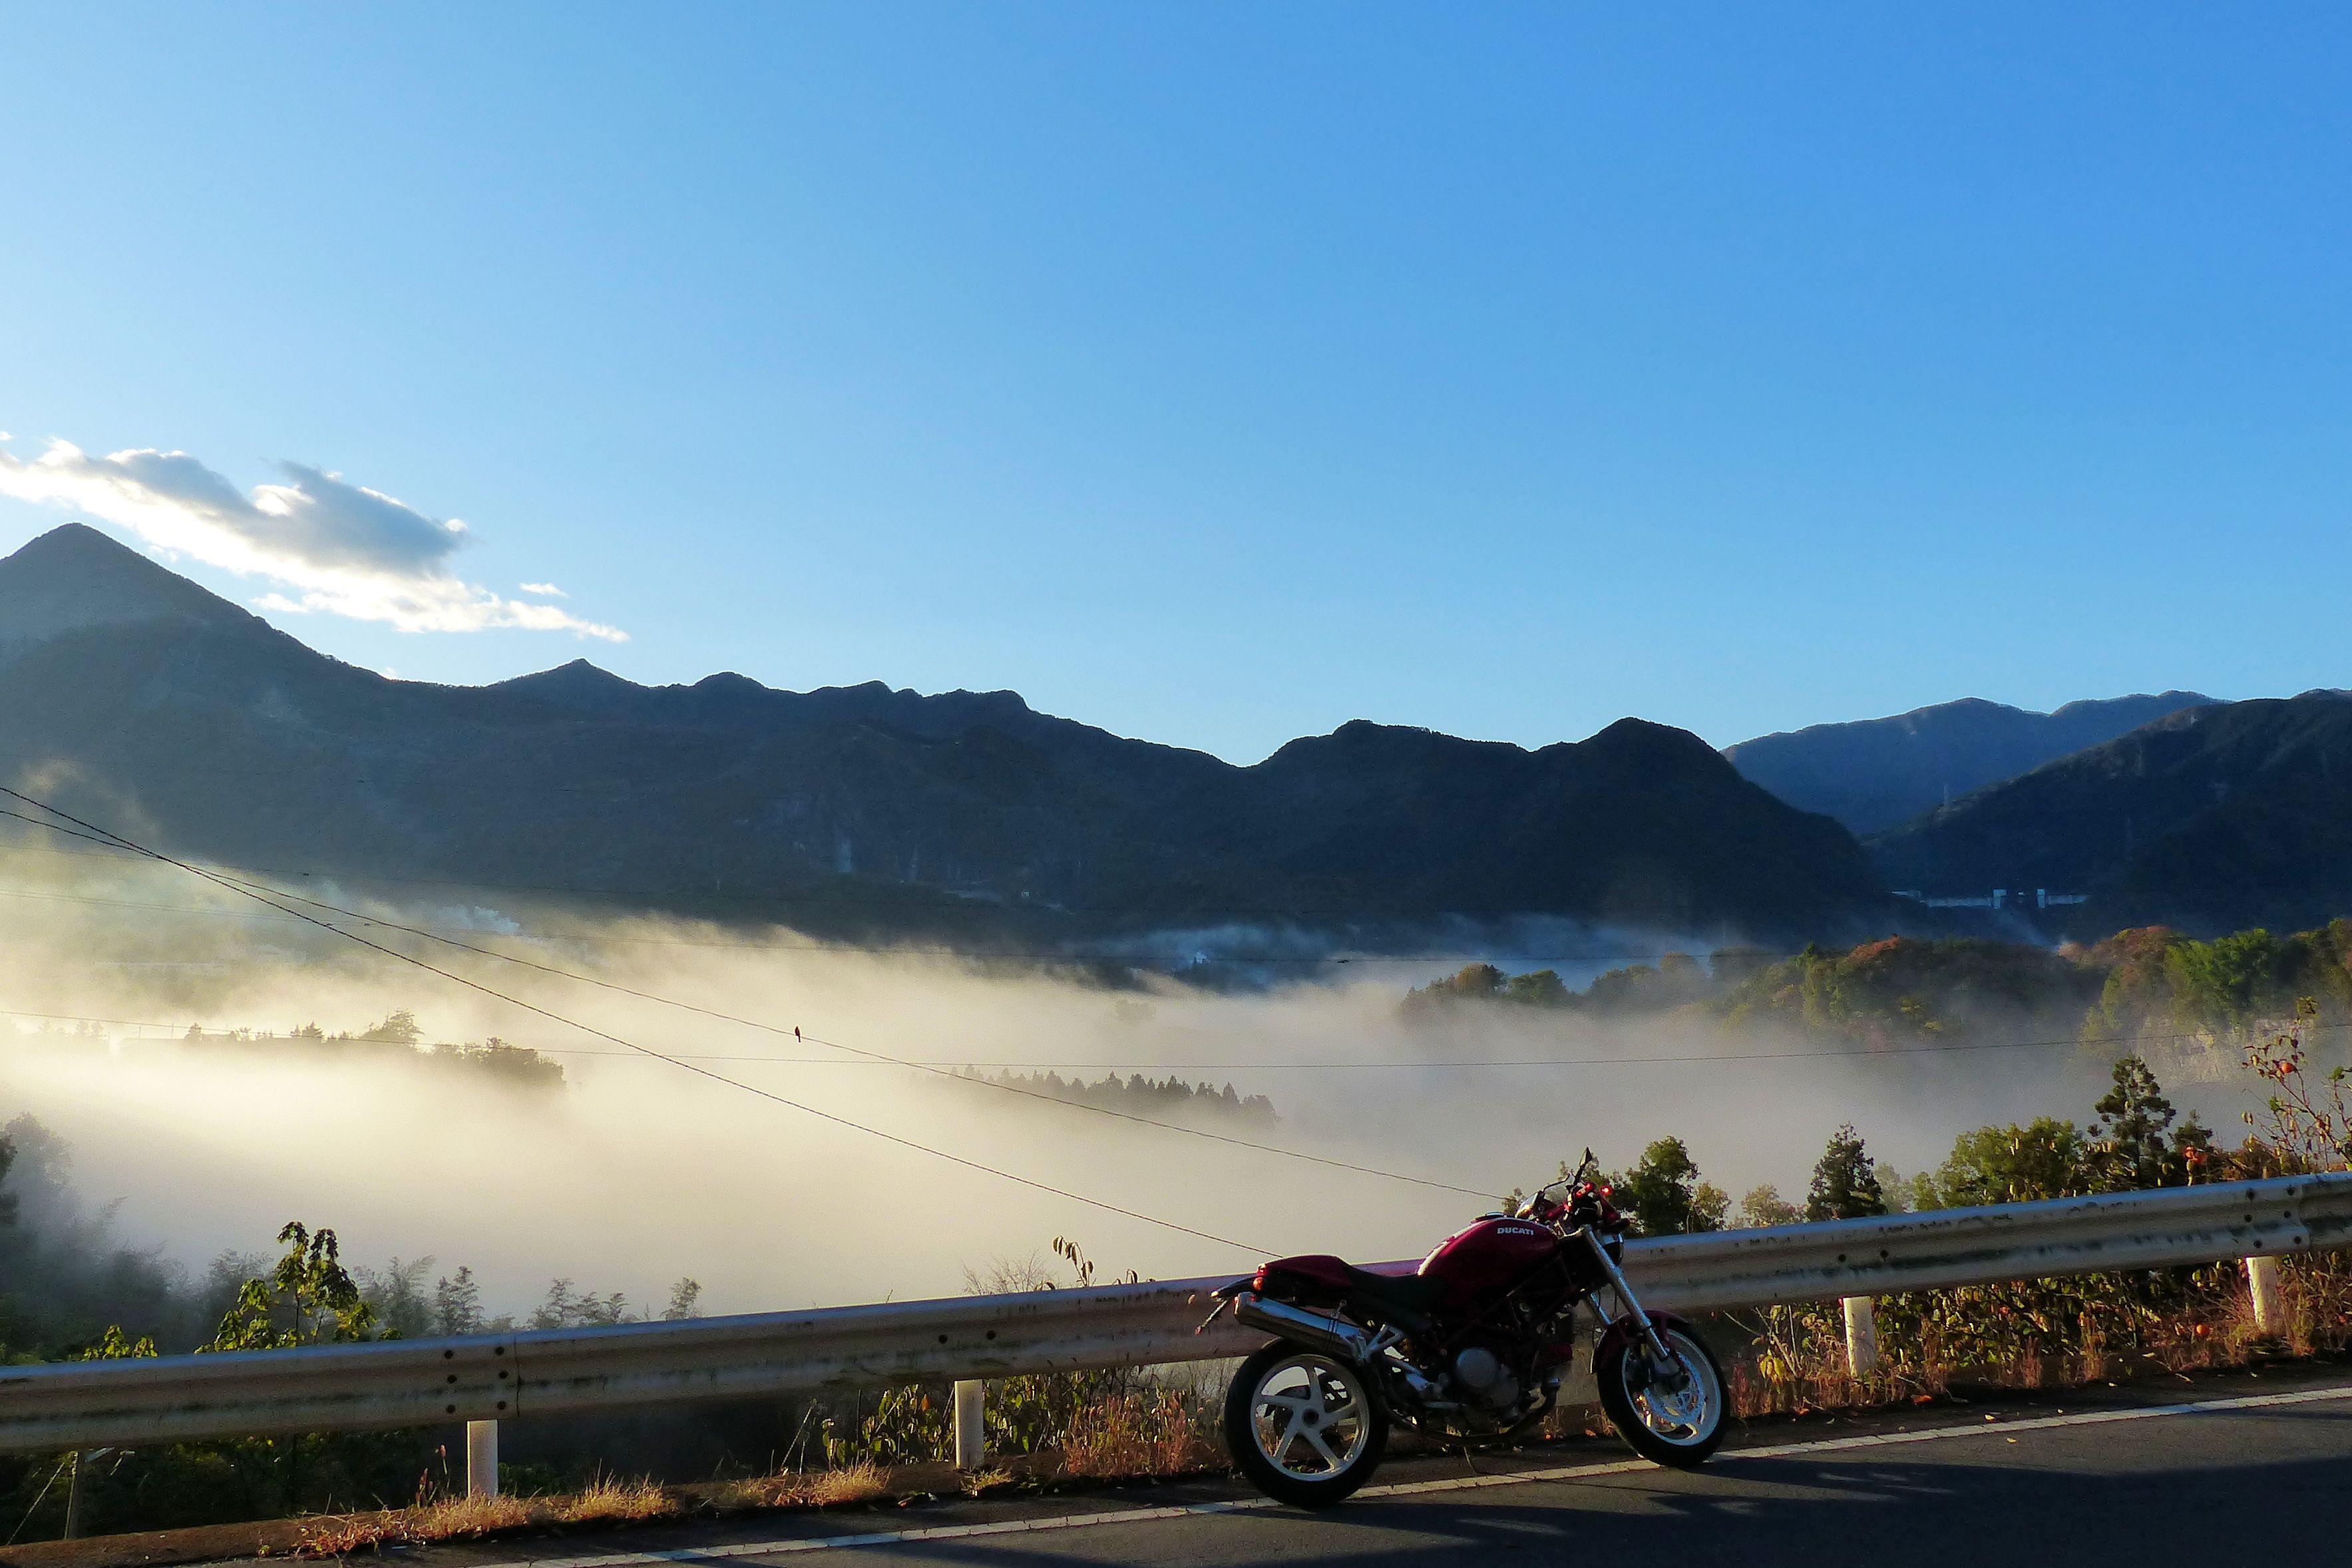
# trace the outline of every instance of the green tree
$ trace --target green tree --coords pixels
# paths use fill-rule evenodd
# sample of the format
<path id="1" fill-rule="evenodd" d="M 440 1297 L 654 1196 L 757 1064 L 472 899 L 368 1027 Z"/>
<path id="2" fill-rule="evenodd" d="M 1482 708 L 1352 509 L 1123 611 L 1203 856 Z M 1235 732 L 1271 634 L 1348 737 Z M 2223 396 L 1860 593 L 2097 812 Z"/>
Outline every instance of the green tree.
<path id="1" fill-rule="evenodd" d="M 312 1233 L 299 1221 L 288 1222 L 277 1237 L 287 1248 L 269 1275 L 246 1280 L 221 1321 L 212 1342 L 202 1349 L 215 1352 L 291 1348 L 310 1344 L 356 1342 L 369 1338 L 376 1318 L 353 1278 L 341 1267 L 336 1234 L 330 1228 Z"/>
<path id="2" fill-rule="evenodd" d="M 423 1038 L 423 1031 L 410 1009 L 395 1009 L 384 1019 L 372 1026 L 359 1037 L 361 1040 L 376 1043 L 394 1044 L 413 1048 Z"/>
<path id="3" fill-rule="evenodd" d="M 15 1162 L 16 1151 L 13 1141 L 4 1132 L 0 1132 L 0 1186 L 5 1186 L 8 1173 Z M 13 1193 L 0 1191 L 0 1226 L 13 1226 L 16 1221 L 18 1200 Z"/>
<path id="4" fill-rule="evenodd" d="M 2183 942 L 2168 949 L 2165 955 L 2166 973 L 2171 984 L 2178 1016 L 2192 1024 L 2231 1030 L 2244 1026 L 2274 990 L 2284 955 L 2280 944 L 2266 929 L 2256 928 L 2209 942 Z"/>
<path id="5" fill-rule="evenodd" d="M 1741 1226 L 1745 1228 L 1761 1228 L 1797 1223 L 1805 1217 L 1798 1207 L 1782 1197 L 1774 1185 L 1765 1183 L 1750 1190 L 1740 1201 L 1738 1214 Z"/>
<path id="6" fill-rule="evenodd" d="M 363 1298 L 372 1309 L 384 1338 L 422 1338 L 434 1331 L 434 1308 L 423 1287 L 423 1279 L 434 1261 L 430 1257 L 406 1261 L 395 1257 L 380 1268 L 362 1268 L 355 1276 Z"/>
<path id="7" fill-rule="evenodd" d="M 1800 974 L 1799 990 L 1801 1000 L 1801 1015 L 1806 1024 L 1817 1027 L 1831 1027 L 1843 1019 L 1846 1012 L 1840 991 L 1835 959 L 1816 944 L 1809 943 L 1794 961 Z"/>
<path id="8" fill-rule="evenodd" d="M 143 1335 L 133 1340 L 118 1325 L 110 1325 L 98 1342 L 83 1349 L 74 1359 L 84 1362 L 155 1357 L 159 1354 L 154 1340 Z"/>
<path id="9" fill-rule="evenodd" d="M 2133 1054 L 2114 1064 L 2112 1089 L 2095 1105 L 2097 1115 L 2089 1133 L 2102 1184 L 2111 1190 L 2131 1190 L 2180 1184 L 2187 1181 L 2188 1152 L 2210 1147 L 2210 1136 L 2193 1116 L 2175 1133 L 2176 1110 L 2144 1058 Z"/>
<path id="10" fill-rule="evenodd" d="M 1490 963 L 1467 964 L 1454 975 L 1433 983 L 1429 989 L 1431 993 L 1466 998 L 1486 998 L 1502 995 L 1507 984 L 1507 977 L 1499 968 Z"/>
<path id="11" fill-rule="evenodd" d="M 461 1266 L 453 1277 L 441 1277 L 436 1282 L 434 1295 L 433 1332 L 443 1336 L 469 1334 L 478 1331 L 485 1326 L 479 1289 L 468 1266 Z"/>
<path id="12" fill-rule="evenodd" d="M 1510 977 L 1504 994 L 1508 1000 L 1525 1005 L 1551 1007 L 1566 1005 L 1570 998 L 1568 988 L 1555 971 L 1545 969 Z"/>
<path id="13" fill-rule="evenodd" d="M 1850 1123 L 1842 1125 L 1830 1141 L 1811 1176 L 1803 1216 L 1809 1221 L 1877 1215 L 1886 1212 L 1886 1203 L 1876 1174 L 1874 1160 L 1867 1153 L 1864 1141 Z"/>
<path id="14" fill-rule="evenodd" d="M 1726 1194 L 1698 1180 L 1698 1168 L 1681 1139 L 1671 1137 L 1656 1140 L 1644 1150 L 1632 1171 L 1612 1184 L 1617 1202 L 1635 1223 L 1642 1235 L 1659 1236 L 1717 1229 L 1722 1226 L 1729 1204 Z"/>
<path id="15" fill-rule="evenodd" d="M 2030 1201 L 2087 1194 L 2098 1184 L 2092 1151 L 2079 1130 L 2065 1121 L 2042 1116 L 2025 1125 L 1985 1126 L 1956 1139 L 1952 1154 L 1937 1172 L 1934 1184 L 1939 1207 L 1955 1207 Z"/>
<path id="16" fill-rule="evenodd" d="M 532 1313 L 529 1325 L 534 1329 L 546 1329 L 614 1325 L 632 1321 L 623 1293 L 616 1291 L 604 1297 L 592 1290 L 579 1291 L 569 1279 L 560 1279 L 551 1282 L 546 1300 Z"/>
<path id="17" fill-rule="evenodd" d="M 1692 1189 L 1690 1229 L 1693 1233 L 1722 1230 L 1728 1221 L 1731 1201 L 1728 1193 L 1710 1183 L 1701 1180 Z"/>
<path id="18" fill-rule="evenodd" d="M 1939 1206 L 1933 1174 L 1926 1172 L 1906 1176 L 1881 1161 L 1876 1171 L 1887 1213 L 1895 1214 L 1930 1209 Z"/>

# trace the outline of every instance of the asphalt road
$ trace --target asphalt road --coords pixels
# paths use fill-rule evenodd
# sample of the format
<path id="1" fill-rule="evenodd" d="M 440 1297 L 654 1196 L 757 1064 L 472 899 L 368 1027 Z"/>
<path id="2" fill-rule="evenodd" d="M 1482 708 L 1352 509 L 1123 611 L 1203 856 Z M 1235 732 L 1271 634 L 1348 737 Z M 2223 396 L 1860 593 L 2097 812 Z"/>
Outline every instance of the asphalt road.
<path id="1" fill-rule="evenodd" d="M 625 1568 L 677 1563 L 915 1564 L 1485 1564 L 1507 1555 L 1518 1563 L 1969 1563 L 2199 1564 L 2248 1561 L 2307 1563 L 2352 1562 L 2352 1373 L 2338 1367 L 2204 1382 L 2191 1387 L 2052 1395 L 2030 1404 L 1967 1409 L 1943 1405 L 1901 1415 L 1752 1427 L 1700 1472 L 1683 1474 L 1633 1462 L 1596 1443 L 1470 1468 L 1459 1458 L 1392 1465 L 1357 1500 L 1321 1515 L 1265 1506 L 1225 1486 L 944 1505 L 890 1513 L 748 1521 L 637 1539 L 432 1552 L 443 1568 L 536 1561 L 541 1568 Z"/>

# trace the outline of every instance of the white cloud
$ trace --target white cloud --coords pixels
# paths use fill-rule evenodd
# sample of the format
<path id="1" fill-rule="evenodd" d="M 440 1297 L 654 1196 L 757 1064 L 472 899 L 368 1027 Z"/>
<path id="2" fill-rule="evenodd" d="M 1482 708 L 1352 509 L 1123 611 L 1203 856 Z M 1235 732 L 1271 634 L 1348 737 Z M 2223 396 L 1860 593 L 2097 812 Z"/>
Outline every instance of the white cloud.
<path id="1" fill-rule="evenodd" d="M 446 563 L 468 537 L 463 521 L 436 521 L 379 491 L 351 484 L 336 474 L 290 462 L 279 465 L 288 482 L 257 486 L 249 496 L 187 453 L 131 449 L 95 458 L 54 438 L 38 458 L 26 462 L 0 446 L 0 494 L 55 506 L 116 524 L 154 548 L 283 585 L 256 603 L 280 613 L 323 613 L 388 623 L 404 631 L 472 631 L 499 627 L 562 631 L 614 641 L 626 640 L 622 631 L 577 617 L 558 606 L 509 599 L 458 578 Z"/>
<path id="2" fill-rule="evenodd" d="M 568 598 L 568 595 L 558 586 L 551 583 L 523 583 L 518 585 L 520 591 L 537 595 L 558 598 Z"/>

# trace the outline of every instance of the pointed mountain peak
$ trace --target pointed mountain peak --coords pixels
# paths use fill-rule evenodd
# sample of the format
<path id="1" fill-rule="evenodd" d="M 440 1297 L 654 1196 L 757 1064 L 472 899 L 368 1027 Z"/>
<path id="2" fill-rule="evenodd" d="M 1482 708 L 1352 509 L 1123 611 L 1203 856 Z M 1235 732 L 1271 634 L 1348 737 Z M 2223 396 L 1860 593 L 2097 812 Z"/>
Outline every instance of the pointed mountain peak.
<path id="1" fill-rule="evenodd" d="M 625 688 L 635 689 L 636 684 L 603 668 L 583 657 L 547 669 L 513 678 L 497 684 L 505 688 L 557 688 L 588 689 Z"/>
<path id="2" fill-rule="evenodd" d="M 257 618 L 92 527 L 68 522 L 40 535 L 0 561 L 0 645 L 23 645 L 88 627 L 166 621 L 231 624 Z"/>
<path id="3" fill-rule="evenodd" d="M 553 668 L 495 683 L 487 689 L 522 695 L 574 710 L 611 708 L 646 689 L 582 658 Z"/>

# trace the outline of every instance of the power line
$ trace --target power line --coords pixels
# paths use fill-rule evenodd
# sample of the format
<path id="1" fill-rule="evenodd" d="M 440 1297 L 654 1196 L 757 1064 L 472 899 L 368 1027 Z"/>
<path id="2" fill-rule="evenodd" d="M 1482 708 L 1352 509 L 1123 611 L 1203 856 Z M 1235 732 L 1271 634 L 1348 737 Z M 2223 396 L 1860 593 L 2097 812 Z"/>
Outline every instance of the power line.
<path id="1" fill-rule="evenodd" d="M 1496 1194 L 1452 1184 L 1159 1120 L 1087 1102 L 1073 1100 L 995 1079 L 964 1078 L 949 1068 L 811 1036 L 793 1026 L 789 1037 L 856 1056 L 971 1082 L 1045 1103 L 1340 1170 L 1485 1199 Z M 273 899 L 288 900 L 383 929 L 398 931 L 463 951 L 720 1021 L 783 1037 L 783 1027 L 457 940 L 425 928 L 366 915 L 339 905 L 197 868 L 142 847 L 140 851 L 285 911 Z M 8 788 L 0 793 L 37 806 L 69 823 L 104 834 L 111 832 Z M 299 917 L 346 936 L 352 934 L 305 915 Z M 22 820 L 36 821 L 18 813 L 7 812 Z M 631 1050 L 645 1049 L 623 1040 Z M 114 836 L 124 846 L 132 841 Z M 686 1061 L 682 1056 L 662 1059 Z"/>
<path id="2" fill-rule="evenodd" d="M 1960 1052 L 2057 1048 L 2088 1049 L 2206 1039 L 2202 1032 L 2178 1032 L 2112 1037 L 2068 1037 L 2032 1040 L 1952 1042 L 1883 1048 L 1840 1048 L 1573 1058 L 1412 1058 L 1354 1061 L 1251 1060 L 1217 1062 L 1045 1061 L 970 1061 L 922 1064 L 943 1068 L 1045 1070 L 1162 1071 L 1171 1073 L 1253 1070 L 1451 1070 L 1519 1069 L 1843 1058 L 1865 1061 Z M 801 1065 L 859 1065 L 824 1058 L 738 1055 L 698 1058 Z M 2352 1021 L 2305 1026 L 2309 1031 L 2352 1029 Z M 547 1055 L 618 1055 L 551 1047 Z M 891 1058 L 878 1058 L 869 1065 L 907 1065 Z"/>
<path id="3" fill-rule="evenodd" d="M 643 1056 L 667 1061 L 681 1069 L 849 1129 L 981 1173 L 1118 1215 L 1263 1256 L 1274 1250 L 1090 1196 L 903 1137 L 754 1086 L 562 1015 L 272 900 L 268 897 L 53 807 L 13 789 L 0 785 L 0 793 L 106 837 L 137 853 L 236 891 L 380 953 Z"/>
<path id="4" fill-rule="evenodd" d="M 1082 1101 L 1075 1101 L 996 1079 L 967 1078 L 942 1065 L 892 1055 L 807 1034 L 795 1026 L 789 1030 L 789 1037 L 867 1059 L 972 1082 L 1040 1101 L 1321 1165 L 1485 1199 L 1496 1194 L 1161 1121 Z M 336 905 L 231 878 L 229 882 L 447 945 L 480 956 L 496 959 L 561 978 L 784 1037 L 788 1031 L 782 1026 L 726 1012 L 464 942 L 422 928 L 366 916 Z"/>

